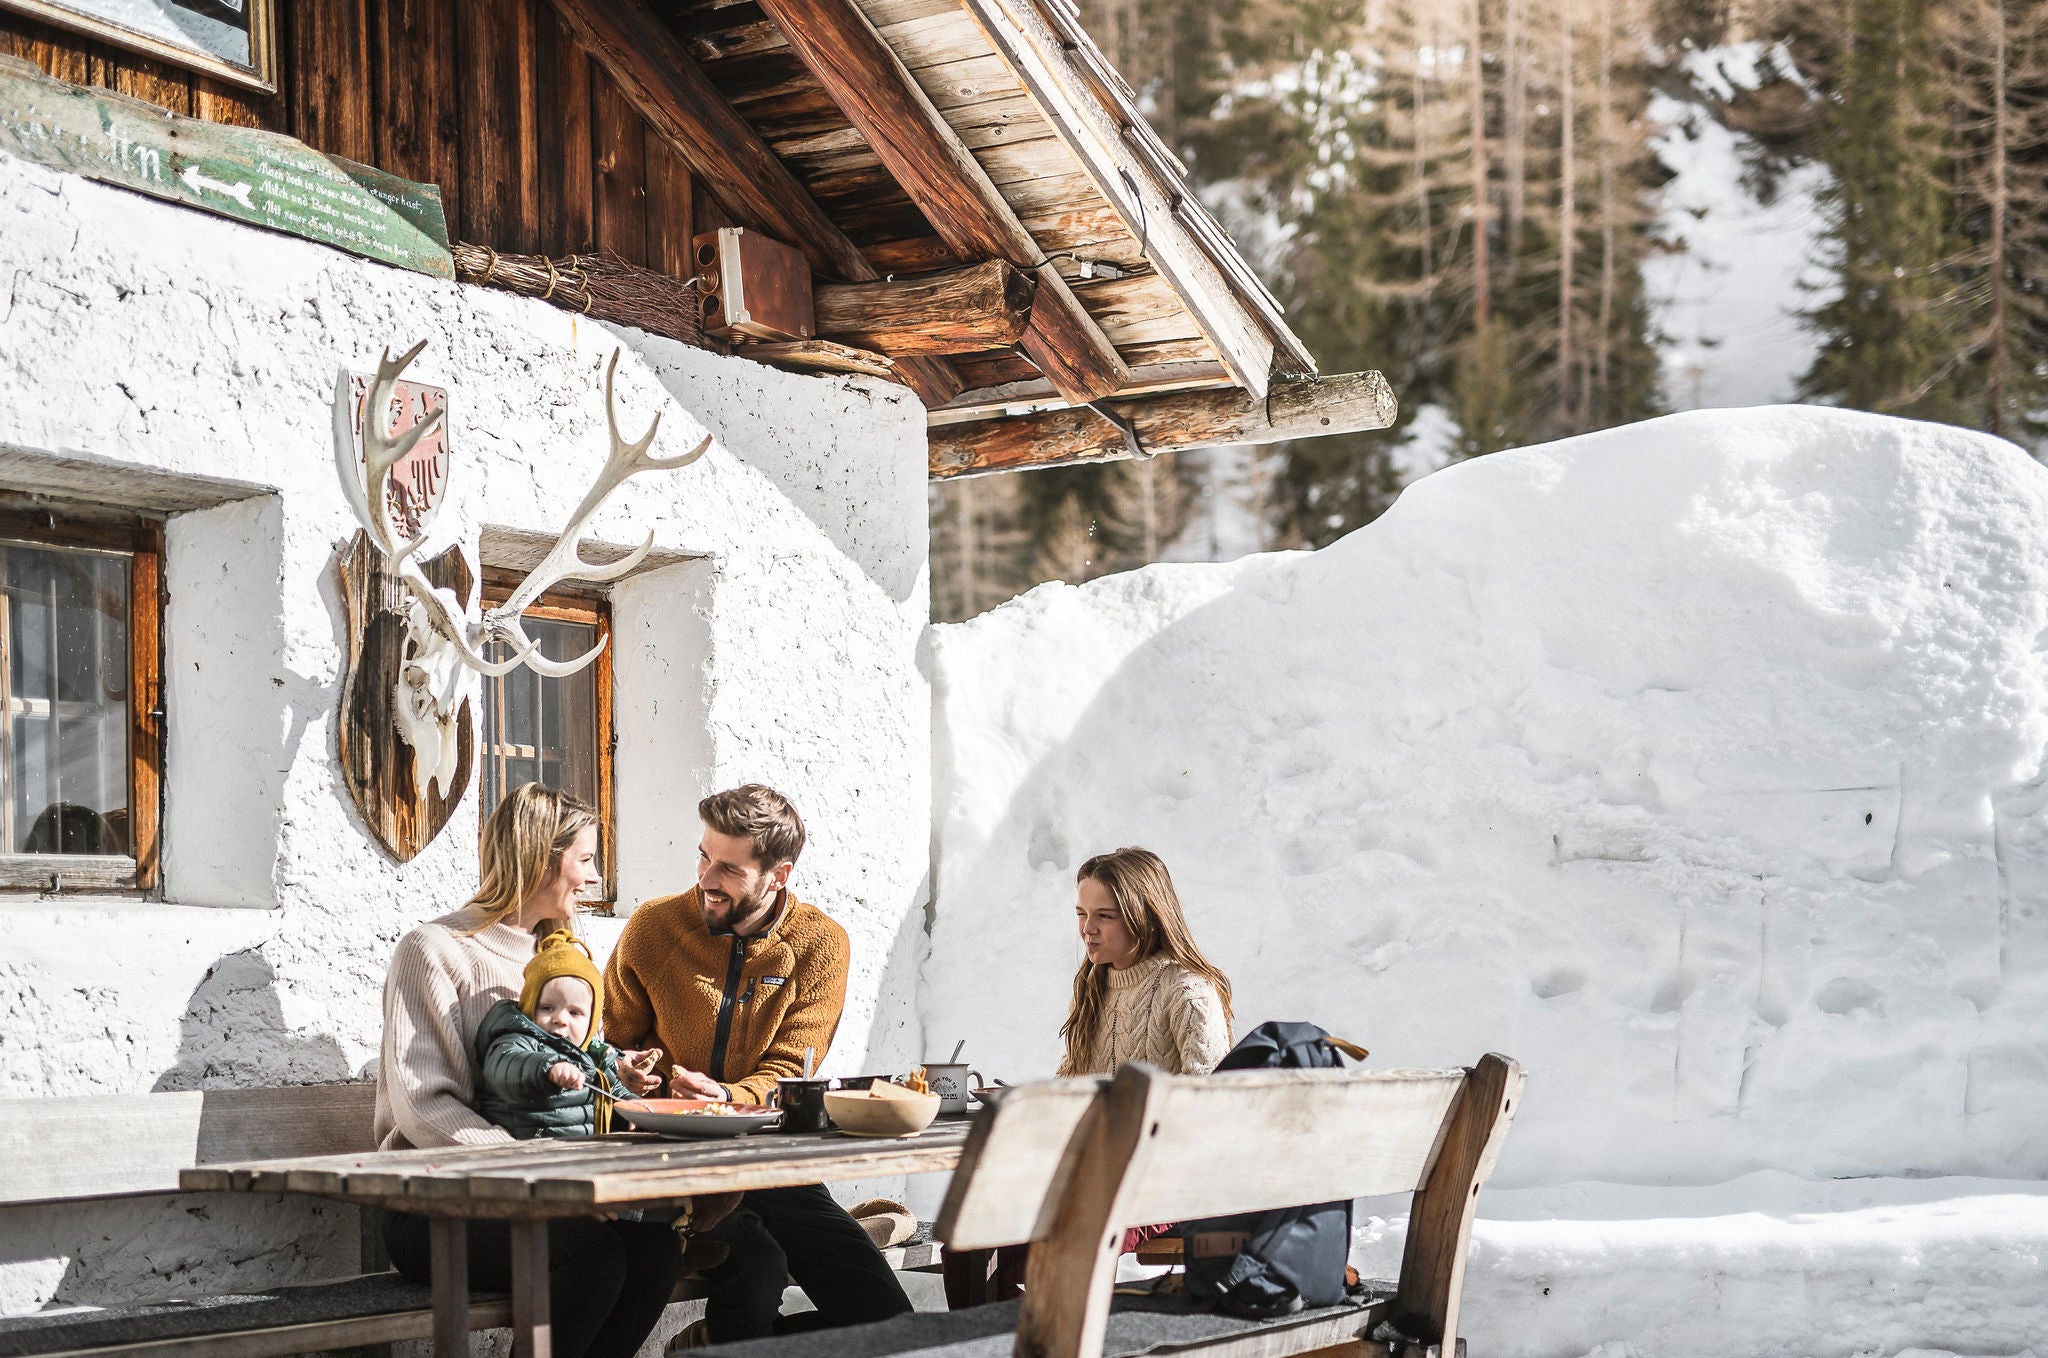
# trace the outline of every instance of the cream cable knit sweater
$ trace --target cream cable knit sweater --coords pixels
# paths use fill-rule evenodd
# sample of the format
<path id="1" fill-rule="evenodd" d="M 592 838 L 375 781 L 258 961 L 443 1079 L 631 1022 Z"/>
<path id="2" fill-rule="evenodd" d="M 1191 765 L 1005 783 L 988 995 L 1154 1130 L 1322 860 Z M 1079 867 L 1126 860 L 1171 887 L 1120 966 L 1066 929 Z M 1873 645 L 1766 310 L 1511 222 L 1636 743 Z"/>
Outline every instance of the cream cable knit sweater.
<path id="1" fill-rule="evenodd" d="M 1217 991 L 1209 980 L 1185 969 L 1162 952 L 1123 970 L 1108 973 L 1100 1074 L 1113 1073 L 1128 1061 L 1141 1060 L 1174 1074 L 1208 1074 L 1231 1046 L 1230 1028 Z"/>
<path id="2" fill-rule="evenodd" d="M 493 1144 L 514 1138 L 473 1111 L 474 1039 L 485 1013 L 500 999 L 518 999 L 534 945 L 530 934 L 514 925 L 499 922 L 472 934 L 485 916 L 468 906 L 418 926 L 399 939 L 382 995 L 384 1020 L 373 1131 L 380 1149 Z"/>

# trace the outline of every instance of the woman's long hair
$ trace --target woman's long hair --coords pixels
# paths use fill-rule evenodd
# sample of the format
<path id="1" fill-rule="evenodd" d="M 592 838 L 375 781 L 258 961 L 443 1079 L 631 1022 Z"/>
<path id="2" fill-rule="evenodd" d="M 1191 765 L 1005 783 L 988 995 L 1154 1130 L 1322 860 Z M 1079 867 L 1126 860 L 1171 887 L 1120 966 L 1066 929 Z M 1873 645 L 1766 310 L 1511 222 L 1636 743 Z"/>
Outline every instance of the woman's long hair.
<path id="1" fill-rule="evenodd" d="M 542 885 L 581 831 L 598 823 L 596 810 L 580 799 L 537 782 L 528 782 L 514 789 L 502 799 L 486 823 L 479 845 L 480 887 L 467 904 L 487 916 L 477 930 L 508 920 Z"/>
<path id="2" fill-rule="evenodd" d="M 1172 961 L 1215 986 L 1228 1022 L 1231 1016 L 1231 986 L 1226 976 L 1198 948 L 1186 923 L 1173 882 L 1161 858 L 1141 847 L 1125 847 L 1087 859 L 1077 872 L 1076 883 L 1092 879 L 1102 884 L 1119 910 L 1124 925 L 1138 941 L 1138 961 L 1163 951 Z M 1076 975 L 1070 1012 L 1059 1033 L 1067 1047 L 1058 1073 L 1064 1075 L 1097 1074 L 1110 967 L 1087 962 L 1085 956 Z"/>

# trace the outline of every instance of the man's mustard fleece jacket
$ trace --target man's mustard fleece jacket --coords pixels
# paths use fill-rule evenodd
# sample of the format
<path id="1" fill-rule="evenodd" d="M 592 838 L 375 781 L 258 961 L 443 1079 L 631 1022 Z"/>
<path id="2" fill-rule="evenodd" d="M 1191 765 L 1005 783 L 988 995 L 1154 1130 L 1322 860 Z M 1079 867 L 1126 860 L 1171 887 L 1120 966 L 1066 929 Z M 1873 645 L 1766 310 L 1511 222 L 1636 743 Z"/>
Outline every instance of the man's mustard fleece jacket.
<path id="1" fill-rule="evenodd" d="M 698 889 L 646 902 L 628 920 L 605 970 L 605 1040 L 615 1046 L 636 1050 L 658 1044 L 666 1054 L 665 1062 L 684 1065 L 726 1085 L 735 1102 L 764 1103 L 779 1078 L 801 1076 L 804 1048 L 813 1047 L 821 1065 L 837 1028 L 845 998 L 850 948 L 846 932 L 822 912 L 785 892 L 784 905 L 767 931 L 748 940 L 711 932 L 705 925 Z"/>

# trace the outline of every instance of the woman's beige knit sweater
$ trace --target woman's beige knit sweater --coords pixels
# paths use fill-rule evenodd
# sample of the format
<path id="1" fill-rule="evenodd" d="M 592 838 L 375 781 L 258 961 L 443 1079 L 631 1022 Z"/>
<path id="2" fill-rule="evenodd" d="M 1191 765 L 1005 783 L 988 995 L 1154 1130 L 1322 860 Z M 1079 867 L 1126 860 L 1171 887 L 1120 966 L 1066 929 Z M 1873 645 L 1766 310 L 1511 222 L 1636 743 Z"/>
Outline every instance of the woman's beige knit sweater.
<path id="1" fill-rule="evenodd" d="M 1131 1060 L 1143 1061 L 1174 1074 L 1208 1074 L 1231 1046 L 1230 1026 L 1214 984 L 1159 952 L 1134 965 L 1109 972 L 1097 1073 L 1110 1074 Z"/>
<path id="2" fill-rule="evenodd" d="M 513 924 L 497 923 L 481 928 L 483 913 L 467 907 L 417 926 L 398 941 L 382 995 L 384 1021 L 373 1129 L 379 1149 L 490 1144 L 512 1140 L 509 1134 L 472 1110 L 475 1064 L 474 1041 L 484 1015 L 499 999 L 517 999 L 534 946 L 531 935 Z"/>

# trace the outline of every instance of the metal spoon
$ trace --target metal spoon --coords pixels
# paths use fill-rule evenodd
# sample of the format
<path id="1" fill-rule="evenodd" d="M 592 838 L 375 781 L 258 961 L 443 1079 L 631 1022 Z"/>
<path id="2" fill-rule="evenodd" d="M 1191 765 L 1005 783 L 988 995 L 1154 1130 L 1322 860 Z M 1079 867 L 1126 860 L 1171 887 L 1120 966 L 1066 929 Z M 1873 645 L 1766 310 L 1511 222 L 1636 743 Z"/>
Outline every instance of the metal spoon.
<path id="1" fill-rule="evenodd" d="M 803 1079 L 808 1081 L 812 1078 L 815 1052 L 815 1048 L 807 1046 L 804 1051 Z"/>
<path id="2" fill-rule="evenodd" d="M 949 1059 L 948 1064 L 954 1064 L 958 1063 L 961 1053 L 964 1049 L 966 1039 L 962 1038 L 957 1042 Z"/>

